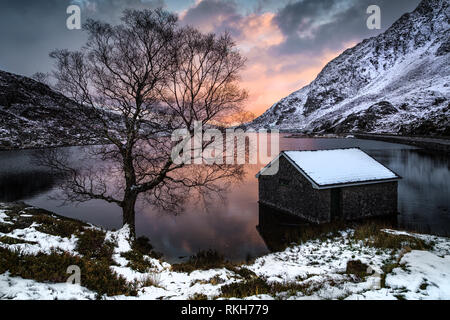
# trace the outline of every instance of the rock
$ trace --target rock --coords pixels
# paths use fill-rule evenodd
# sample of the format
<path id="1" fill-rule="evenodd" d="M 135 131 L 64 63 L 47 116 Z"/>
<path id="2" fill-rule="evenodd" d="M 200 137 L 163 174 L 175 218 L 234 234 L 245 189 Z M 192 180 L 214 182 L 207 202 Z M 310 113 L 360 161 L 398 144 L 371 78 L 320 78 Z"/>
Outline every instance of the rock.
<path id="1" fill-rule="evenodd" d="M 360 278 L 362 278 L 368 275 L 369 266 L 368 265 L 363 263 L 359 260 L 351 260 L 347 262 L 346 273 L 349 274 L 353 274 L 359 277 Z"/>

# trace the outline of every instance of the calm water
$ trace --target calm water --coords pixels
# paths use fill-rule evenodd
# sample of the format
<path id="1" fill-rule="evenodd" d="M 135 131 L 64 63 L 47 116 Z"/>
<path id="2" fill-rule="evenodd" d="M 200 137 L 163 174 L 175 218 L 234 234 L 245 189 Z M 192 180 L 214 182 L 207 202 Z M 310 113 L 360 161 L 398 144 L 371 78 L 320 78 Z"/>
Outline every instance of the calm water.
<path id="1" fill-rule="evenodd" d="M 248 165 L 243 183 L 232 185 L 224 202 L 218 201 L 210 206 L 206 212 L 199 204 L 187 204 L 184 214 L 177 216 L 170 216 L 148 206 L 140 205 L 137 211 L 136 226 L 138 234 L 147 236 L 158 251 L 163 252 L 167 260 L 175 261 L 204 249 L 215 249 L 224 254 L 230 259 L 243 260 L 249 255 L 253 257 L 267 253 L 269 249 L 258 231 L 259 215 L 257 181 L 255 175 L 261 167 Z M 450 234 L 450 222 L 449 157 L 442 154 L 430 153 L 404 145 L 375 141 L 352 139 L 304 139 L 282 138 L 281 143 L 281 150 L 307 150 L 352 147 L 359 147 L 403 177 L 399 184 L 399 210 L 398 223 L 400 227 L 444 235 Z M 50 210 L 66 216 L 76 218 L 111 229 L 120 227 L 122 219 L 119 208 L 114 205 L 95 200 L 78 205 L 70 204 L 62 205 L 60 201 L 48 199 L 57 192 L 58 181 L 44 170 L 33 165 L 31 160 L 34 153 L 39 153 L 39 150 L 0 152 L 0 201 L 24 201 L 30 204 Z M 68 148 L 76 154 L 79 148 Z"/>

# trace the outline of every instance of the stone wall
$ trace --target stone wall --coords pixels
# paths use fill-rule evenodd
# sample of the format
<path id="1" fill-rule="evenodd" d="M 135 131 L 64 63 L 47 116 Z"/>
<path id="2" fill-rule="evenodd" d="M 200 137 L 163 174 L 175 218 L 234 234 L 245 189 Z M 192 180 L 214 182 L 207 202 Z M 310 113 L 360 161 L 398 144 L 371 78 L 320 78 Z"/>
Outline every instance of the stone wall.
<path id="1" fill-rule="evenodd" d="M 264 204 L 271 206 L 279 210 L 286 211 L 293 214 L 310 221 L 318 223 L 330 221 L 330 190 L 318 190 L 313 188 L 310 182 L 289 163 L 284 157 L 280 157 L 279 171 L 276 175 L 268 176 L 261 175 L 259 178 L 259 201 Z M 284 184 L 289 181 L 288 185 Z"/>
<path id="2" fill-rule="evenodd" d="M 349 220 L 367 217 L 384 216 L 398 213 L 397 212 L 397 189 L 398 181 L 393 182 L 381 183 L 341 188 L 341 202 L 343 218 Z"/>

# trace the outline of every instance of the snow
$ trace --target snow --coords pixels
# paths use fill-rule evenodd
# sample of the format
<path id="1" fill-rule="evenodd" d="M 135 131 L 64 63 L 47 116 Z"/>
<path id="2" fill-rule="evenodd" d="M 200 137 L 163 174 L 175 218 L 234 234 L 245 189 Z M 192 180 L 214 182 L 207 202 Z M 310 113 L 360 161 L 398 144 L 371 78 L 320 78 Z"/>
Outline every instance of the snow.
<path id="1" fill-rule="evenodd" d="M 414 250 L 403 256 L 400 262 L 402 268 L 395 268 L 392 273 L 386 277 L 386 285 L 392 288 L 406 289 L 405 298 L 410 299 L 447 299 L 450 295 L 450 255 L 441 257 L 431 252 Z M 421 290 L 421 285 L 425 286 Z"/>
<path id="2" fill-rule="evenodd" d="M 200 293 L 212 298 L 220 294 L 220 286 L 224 284 L 228 284 L 236 281 L 233 277 L 234 274 L 230 271 L 225 269 L 197 270 L 189 274 L 180 272 L 174 272 L 167 268 L 158 273 L 154 273 L 150 276 L 156 277 L 158 282 L 158 287 L 152 286 L 142 288 L 138 295 L 137 299 L 165 299 L 174 300 L 187 299 L 196 294 Z M 224 280 L 223 284 L 219 285 L 214 285 L 208 282 L 208 280 L 217 276 Z M 144 274 L 139 274 L 138 272 L 134 272 L 134 277 L 126 279 L 130 280 L 139 279 L 139 276 L 144 276 Z M 117 297 L 112 297 L 115 299 L 120 299 L 124 298 L 122 295 Z M 117 271 L 117 267 L 113 270 Z M 127 274 L 130 276 L 131 272 Z"/>
<path id="3" fill-rule="evenodd" d="M 312 291 L 310 295 L 300 293 L 292 296 L 282 293 L 277 297 L 264 294 L 246 297 L 247 300 L 272 299 L 276 298 L 295 299 L 395 299 L 405 293 L 405 286 L 410 280 L 404 275 L 397 271 L 402 268 L 397 268 L 387 277 L 388 281 L 397 281 L 399 285 L 388 288 L 380 288 L 381 281 L 382 267 L 387 261 L 394 259 L 391 250 L 383 250 L 365 247 L 362 242 L 352 243 L 349 238 L 353 230 L 347 230 L 337 237 L 326 241 L 309 241 L 300 245 L 295 245 L 282 252 L 273 253 L 259 258 L 252 264 L 244 266 L 270 282 L 278 282 L 283 283 L 295 281 L 309 286 Z M 186 299 L 197 293 L 205 294 L 210 298 L 214 297 L 220 293 L 220 285 L 213 285 L 209 283 L 201 283 L 215 276 L 219 276 L 225 280 L 224 284 L 240 281 L 231 271 L 224 269 L 201 270 L 195 271 L 190 274 L 174 272 L 167 267 L 155 273 L 158 277 L 159 287 L 145 287 L 138 294 L 138 299 Z M 432 265 L 437 261 L 443 260 L 435 266 L 438 271 L 428 277 L 430 283 L 441 282 L 447 277 L 449 271 L 448 262 L 450 251 L 450 242 L 447 238 L 399 232 L 436 243 L 438 249 L 431 252 L 417 251 L 435 259 L 430 259 Z M 376 273 L 362 281 L 353 281 L 351 276 L 345 274 L 346 261 L 357 259 L 370 266 Z M 404 255 L 400 263 L 406 263 L 411 270 L 428 273 L 421 260 L 425 260 L 429 258 L 417 259 L 413 252 Z M 437 297 L 444 299 L 450 298 L 450 294 L 444 286 L 436 288 L 436 293 L 429 294 L 425 291 L 420 294 L 411 294 L 405 298 L 422 299 Z M 123 275 L 130 281 L 145 275 L 125 268 L 114 267 L 114 270 Z M 385 230 L 384 232 L 395 233 L 395 230 Z M 127 297 L 119 296 L 112 299 L 123 299 Z M 445 278 L 438 281 L 440 275 Z M 413 272 L 410 276 L 418 275 Z M 410 288 L 415 290 L 415 285 Z M 445 258 L 439 256 L 444 254 Z"/>
<path id="4" fill-rule="evenodd" d="M 19 277 L 11 277 L 8 272 L 0 275 L 0 299 L 27 300 L 52 300 L 56 299 L 63 300 L 80 300 L 95 299 L 96 293 L 89 290 L 77 284 L 59 283 L 51 284 L 53 283 L 40 283 L 33 280 L 23 279 Z"/>
<path id="5" fill-rule="evenodd" d="M 105 236 L 105 241 L 112 242 L 115 246 L 112 258 L 119 266 L 124 267 L 129 263 L 125 258 L 121 257 L 121 253 L 127 252 L 131 250 L 130 239 L 130 229 L 128 225 L 124 225 L 122 228 L 116 231 L 108 231 Z M 119 273 L 126 276 L 126 272 Z M 114 271 L 119 271 L 118 269 Z M 113 267 L 116 269 L 118 268 Z M 131 271 L 133 270 L 128 270 Z M 125 277 L 128 278 L 130 277 Z"/>
<path id="6" fill-rule="evenodd" d="M 299 244 L 294 244 L 280 252 L 276 252 L 257 258 L 252 264 L 242 265 L 268 282 L 289 283 L 294 282 L 307 288 L 305 291 L 291 292 L 282 292 L 272 295 L 262 294 L 246 297 L 245 300 L 276 299 L 314 300 L 319 299 L 397 299 L 401 297 L 408 299 L 450 299 L 450 239 L 436 236 L 416 234 L 388 229 L 381 230 L 389 234 L 416 237 L 434 245 L 429 251 L 396 251 L 365 246 L 364 242 L 352 238 L 354 230 L 349 229 L 325 240 L 312 240 Z M 196 294 L 203 294 L 211 299 L 219 297 L 223 285 L 244 281 L 240 276 L 225 268 L 198 270 L 189 273 L 173 271 L 170 263 L 144 256 L 153 266 L 146 272 L 138 272 L 128 267 L 128 260 L 119 254 L 131 250 L 129 225 L 118 230 L 106 232 L 106 241 L 111 241 L 115 246 L 113 257 L 117 265 L 112 265 L 111 269 L 131 283 L 138 283 L 138 296 L 102 296 L 103 299 L 188 299 Z M 36 281 L 13 276 L 7 272 L 0 275 L 0 299 L 96 299 L 98 294 L 80 285 L 61 283 L 40 283 Z M 36 244 L 0 244 L 11 250 L 16 250 L 18 246 L 26 253 L 50 252 L 51 248 L 65 251 L 75 254 L 76 237 L 64 238 L 45 234 L 36 230 L 37 225 L 35 224 L 22 230 L 18 229 L 3 235 L 36 242 Z M 346 274 L 346 265 L 349 260 L 359 260 L 369 266 L 369 276 L 360 279 L 353 275 Z M 383 266 L 397 262 L 399 263 L 386 277 L 386 286 L 381 289 L 381 277 L 383 273 Z M 153 285 L 143 287 L 141 283 L 147 279 L 153 280 Z M 222 279 L 219 283 L 210 281 L 216 277 Z M 6 218 L 5 213 L 0 211 L 0 219 Z"/>
<path id="7" fill-rule="evenodd" d="M 116 247 L 115 252 L 118 253 L 127 252 L 131 250 L 130 241 L 130 229 L 129 227 L 126 223 L 122 228 L 116 231 L 108 231 L 105 236 L 105 241 L 109 241 L 115 243 Z"/>
<path id="8" fill-rule="evenodd" d="M 7 216 L 4 210 L 0 210 L 0 223 L 7 224 L 14 224 L 11 222 L 3 219 L 8 218 L 9 220 L 8 214 Z"/>
<path id="9" fill-rule="evenodd" d="M 370 291 L 352 295 L 346 299 L 365 299 L 369 300 L 378 299 L 395 299 L 399 297 L 410 300 L 448 300 L 450 296 L 450 255 L 446 255 L 442 257 L 433 252 L 413 250 L 409 253 L 405 254 L 400 261 L 400 267 L 393 269 L 391 273 L 386 276 L 386 288 L 375 291 Z"/>
<path id="10" fill-rule="evenodd" d="M 149 272 L 143 273 L 133 270 L 127 266 L 128 260 L 121 256 L 120 253 L 126 252 L 131 250 L 130 241 L 130 230 L 128 225 L 127 225 L 116 231 L 108 231 L 104 240 L 113 242 L 115 246 L 113 257 L 118 266 L 111 266 L 111 269 L 131 283 L 137 281 L 141 281 L 147 277 L 152 278 L 159 286 L 142 287 L 138 297 L 141 299 L 157 299 L 161 298 L 172 299 L 187 299 L 196 293 L 200 292 L 211 297 L 219 294 L 219 287 L 205 282 L 210 279 L 216 276 L 222 277 L 225 281 L 230 278 L 232 274 L 229 270 L 223 269 L 201 270 L 195 271 L 189 274 L 180 272 L 171 272 L 171 266 L 169 263 L 145 256 L 145 259 L 151 263 L 152 267 Z M 112 299 L 129 299 L 132 297 L 118 296 Z"/>
<path id="11" fill-rule="evenodd" d="M 334 184 L 351 183 L 370 181 L 374 180 L 395 179 L 399 178 L 396 174 L 359 149 L 355 148 L 349 149 L 322 150 L 314 151 L 284 151 L 285 155 L 290 159 L 318 185 L 323 186 Z"/>
<path id="12" fill-rule="evenodd" d="M 11 233 L 5 234 L 0 232 L 0 236 L 6 236 L 24 241 L 34 242 L 32 243 L 22 243 L 7 245 L 0 242 L 0 247 L 7 247 L 11 250 L 19 250 L 24 254 L 36 254 L 40 252 L 49 253 L 53 250 L 57 250 L 71 252 L 77 254 L 75 251 L 77 239 L 73 234 L 70 239 L 65 237 L 56 236 L 41 232 L 35 229 L 40 225 L 34 222 L 33 224 L 26 228 L 22 229 L 14 229 Z"/>

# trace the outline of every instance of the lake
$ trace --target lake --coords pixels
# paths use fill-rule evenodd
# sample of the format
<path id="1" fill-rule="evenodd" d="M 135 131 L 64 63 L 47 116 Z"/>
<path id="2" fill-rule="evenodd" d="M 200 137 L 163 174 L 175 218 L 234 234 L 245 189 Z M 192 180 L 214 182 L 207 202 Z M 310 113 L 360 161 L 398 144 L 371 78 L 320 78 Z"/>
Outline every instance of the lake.
<path id="1" fill-rule="evenodd" d="M 258 187 L 255 175 L 261 166 L 246 165 L 246 176 L 241 183 L 232 185 L 226 195 L 226 200 L 213 203 L 206 209 L 196 203 L 188 203 L 183 214 L 176 216 L 171 216 L 142 203 L 137 207 L 136 226 L 136 234 L 147 236 L 157 251 L 162 252 L 166 260 L 173 262 L 177 261 L 204 249 L 215 249 L 231 260 L 244 260 L 247 256 L 255 257 L 270 252 L 257 229 L 259 222 Z M 280 145 L 281 150 L 305 150 L 359 147 L 401 176 L 398 189 L 398 209 L 400 213 L 397 218 L 398 227 L 441 235 L 450 235 L 450 211 L 449 198 L 450 164 L 448 155 L 429 152 L 409 146 L 378 141 L 340 138 L 281 138 Z M 64 204 L 59 200 L 51 199 L 58 190 L 58 179 L 32 163 L 33 155 L 41 150 L 0 151 L 0 202 L 15 201 L 24 201 L 32 205 L 46 209 L 65 216 L 80 219 L 110 229 L 120 228 L 122 220 L 120 208 L 102 201 L 94 200 L 77 205 L 70 203 Z M 77 147 L 66 148 L 75 154 L 83 149 Z"/>

